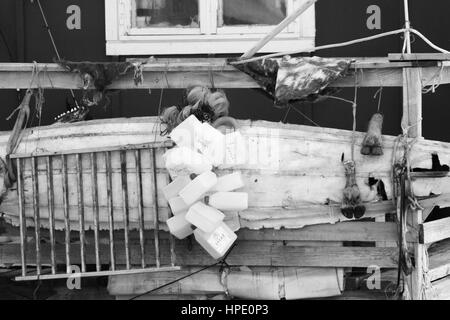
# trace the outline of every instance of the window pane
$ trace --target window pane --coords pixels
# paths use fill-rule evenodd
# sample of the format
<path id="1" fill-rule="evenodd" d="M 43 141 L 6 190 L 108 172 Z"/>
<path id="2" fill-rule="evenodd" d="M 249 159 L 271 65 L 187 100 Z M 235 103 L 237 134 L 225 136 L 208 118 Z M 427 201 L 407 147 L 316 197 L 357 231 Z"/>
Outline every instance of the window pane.
<path id="1" fill-rule="evenodd" d="M 170 27 L 187 28 L 199 28 L 199 0 L 132 0 L 135 1 L 136 7 L 135 18 L 133 22 L 133 26 L 139 28 L 166 28 Z"/>
<path id="2" fill-rule="evenodd" d="M 278 25 L 287 15 L 287 0 L 220 0 L 222 5 L 222 13 L 219 12 L 219 26 L 253 25 Z"/>

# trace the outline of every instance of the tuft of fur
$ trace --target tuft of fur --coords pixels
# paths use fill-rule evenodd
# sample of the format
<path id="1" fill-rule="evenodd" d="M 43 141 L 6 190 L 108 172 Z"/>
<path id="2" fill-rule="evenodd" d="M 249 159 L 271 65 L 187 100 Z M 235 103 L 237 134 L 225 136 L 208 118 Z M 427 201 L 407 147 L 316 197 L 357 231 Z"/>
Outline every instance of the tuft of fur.
<path id="1" fill-rule="evenodd" d="M 195 86 L 189 88 L 186 92 L 186 100 L 187 106 L 180 108 L 175 106 L 165 109 L 161 115 L 161 122 L 167 126 L 167 133 L 169 133 L 177 126 L 185 120 L 191 115 L 195 115 L 200 121 L 213 123 L 224 117 L 228 117 L 229 113 L 230 103 L 224 91 L 218 90 L 213 92 L 209 88 L 200 86 Z"/>
<path id="2" fill-rule="evenodd" d="M 368 130 L 363 142 L 361 150 L 361 154 L 366 155 L 379 156 L 383 155 L 382 142 L 382 134 L 383 118 L 383 114 L 377 113 L 372 116 L 368 126 Z"/>
<path id="3" fill-rule="evenodd" d="M 365 213 L 365 207 L 362 203 L 361 197 L 360 190 L 356 182 L 356 166 L 354 161 L 344 161 L 344 165 L 346 180 L 346 185 L 343 191 L 343 198 L 341 207 L 341 211 L 344 216 L 349 219 L 353 219 L 354 218 L 359 219 L 363 217 Z"/>

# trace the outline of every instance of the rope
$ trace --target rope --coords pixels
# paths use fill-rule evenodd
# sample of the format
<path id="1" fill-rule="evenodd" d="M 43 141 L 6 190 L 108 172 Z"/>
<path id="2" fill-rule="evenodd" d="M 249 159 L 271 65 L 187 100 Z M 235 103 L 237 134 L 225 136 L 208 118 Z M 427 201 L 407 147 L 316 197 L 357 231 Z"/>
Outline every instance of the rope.
<path id="1" fill-rule="evenodd" d="M 376 99 L 378 95 L 378 102 L 377 112 L 380 113 L 381 103 L 382 99 L 383 87 L 380 87 L 377 91 L 374 96 L 374 99 Z"/>
<path id="2" fill-rule="evenodd" d="M 391 31 L 368 37 L 361 38 L 345 42 L 313 47 L 305 49 L 283 52 L 265 55 L 248 59 L 230 62 L 231 65 L 237 65 L 271 58 L 302 53 L 310 53 L 316 51 L 335 48 L 343 47 L 351 45 L 370 41 L 389 36 L 400 34 L 407 32 L 415 34 L 421 38 L 426 43 L 432 48 L 439 52 L 448 54 L 450 52 L 434 44 L 427 38 L 423 34 L 416 30 L 411 28 L 405 28 Z"/>
<path id="3" fill-rule="evenodd" d="M 307 116 L 302 112 L 299 110 L 293 105 L 292 104 L 292 109 L 298 113 L 313 124 L 314 125 L 321 128 L 321 126 Z"/>
<path id="4" fill-rule="evenodd" d="M 358 71 L 356 68 L 355 73 L 355 83 L 354 100 L 352 106 L 353 123 L 352 134 L 351 156 L 352 161 L 354 162 L 355 157 L 355 153 L 356 133 L 356 125 L 357 127 L 356 118 L 357 108 L 358 88 Z"/>

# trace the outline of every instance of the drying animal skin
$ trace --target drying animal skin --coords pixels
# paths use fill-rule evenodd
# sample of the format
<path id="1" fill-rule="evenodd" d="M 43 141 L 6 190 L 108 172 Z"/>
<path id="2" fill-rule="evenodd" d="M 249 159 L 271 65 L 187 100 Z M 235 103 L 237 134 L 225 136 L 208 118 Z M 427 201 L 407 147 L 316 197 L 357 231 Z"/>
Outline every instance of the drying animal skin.
<path id="1" fill-rule="evenodd" d="M 365 208 L 362 204 L 361 195 L 360 190 L 356 182 L 356 167 L 354 161 L 345 161 L 344 164 L 346 180 L 346 184 L 345 188 L 343 192 L 343 196 L 341 210 L 342 213 L 345 217 L 350 219 L 354 217 L 354 218 L 359 219 L 364 216 Z"/>
<path id="2" fill-rule="evenodd" d="M 361 154 L 366 155 L 380 156 L 383 155 L 382 142 L 382 133 L 383 119 L 383 115 L 379 113 L 375 113 L 372 117 L 369 123 L 368 131 L 363 141 L 363 145 L 361 149 Z"/>

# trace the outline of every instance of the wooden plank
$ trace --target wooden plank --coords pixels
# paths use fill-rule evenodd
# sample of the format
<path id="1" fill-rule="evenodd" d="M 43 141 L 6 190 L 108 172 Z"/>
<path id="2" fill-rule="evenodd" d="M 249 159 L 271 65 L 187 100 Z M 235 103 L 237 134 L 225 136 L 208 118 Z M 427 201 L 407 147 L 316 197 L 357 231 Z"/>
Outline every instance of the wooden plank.
<path id="1" fill-rule="evenodd" d="M 450 238 L 441 242 L 431 245 L 429 249 L 429 269 L 428 276 L 431 282 L 445 277 L 450 275 Z"/>
<path id="2" fill-rule="evenodd" d="M 422 89 L 421 68 L 405 68 L 403 71 L 403 110 L 402 129 L 408 131 L 408 136 L 412 138 L 422 138 Z"/>
<path id="3" fill-rule="evenodd" d="M 307 226 L 301 229 L 285 229 L 279 230 L 263 229 L 258 231 L 246 230 L 240 230 L 238 234 L 240 240 L 253 241 L 325 241 L 354 241 L 358 242 L 385 241 L 398 242 L 397 226 L 396 223 L 388 222 L 384 223 L 370 222 L 344 222 L 332 225 L 327 224 L 311 226 Z M 408 241 L 416 241 L 414 234 L 408 233 Z"/>
<path id="4" fill-rule="evenodd" d="M 270 266 L 303 267 L 365 267 L 376 265 L 382 268 L 393 268 L 397 267 L 398 250 L 394 248 L 350 247 L 317 247 L 285 246 L 283 242 L 257 241 L 239 241 L 227 259 L 228 264 L 234 266 Z M 177 264 L 181 266 L 206 266 L 215 262 L 196 242 L 190 251 L 187 247 L 185 241 L 177 242 L 175 250 L 177 257 Z M 20 263 L 19 244 L 5 244 L 0 247 L 0 263 Z M 170 266 L 170 246 L 169 241 L 165 240 L 160 243 L 161 257 L 161 266 Z M 139 244 L 133 243 L 130 247 L 131 264 L 139 265 L 141 261 Z M 153 241 L 147 241 L 146 246 L 146 263 L 151 266 L 155 260 L 153 245 Z M 71 263 L 80 264 L 79 244 L 71 244 Z M 100 248 L 100 260 L 102 264 L 109 264 L 109 246 L 102 244 Z M 50 248 L 48 244 L 42 244 L 42 264 L 50 264 Z M 94 250 L 90 244 L 86 249 L 86 264 L 95 264 Z M 56 245 L 56 259 L 59 264 L 64 264 L 64 246 Z M 125 257 L 121 255 L 116 257 L 116 264 L 125 264 Z M 119 251 L 124 249 L 123 243 L 117 243 L 116 247 Z M 29 265 L 34 263 L 34 258 L 30 256 L 28 261 Z"/>
<path id="5" fill-rule="evenodd" d="M 424 61 L 435 61 L 450 60 L 450 54 L 440 53 L 409 53 L 404 54 L 398 53 L 392 53 L 388 54 L 388 60 L 391 61 Z"/>
<path id="6" fill-rule="evenodd" d="M 419 232 L 419 239 L 421 244 L 428 244 L 440 241 L 445 239 L 450 238 L 450 218 L 445 218 L 425 223 L 420 225 Z"/>
<path id="7" fill-rule="evenodd" d="M 211 81 L 211 71 L 214 78 L 215 86 L 221 88 L 259 88 L 258 84 L 249 76 L 228 65 L 225 59 L 192 61 L 177 61 L 168 63 L 161 61 L 151 62 L 143 67 L 144 81 L 142 85 L 136 86 L 131 75 L 127 75 L 111 84 L 108 89 L 138 89 L 185 88 L 191 85 L 209 85 Z M 382 60 L 378 59 L 373 62 L 366 60 L 353 64 L 352 68 L 357 70 L 364 75 L 358 75 L 358 86 L 363 87 L 379 87 L 382 83 L 383 87 L 399 87 L 403 86 L 402 68 L 415 66 L 411 63 L 405 62 L 397 62 L 389 63 L 386 59 Z M 39 78 L 41 87 L 45 89 L 82 89 L 82 79 L 76 74 L 70 73 L 56 64 L 37 64 L 40 71 Z M 33 64 L 0 63 L 0 89 L 24 89 L 29 88 Z M 443 69 L 439 67 L 422 67 L 422 79 L 423 85 L 433 84 L 436 80 L 437 75 L 441 77 L 441 84 L 450 83 L 450 67 L 445 64 Z M 355 80 L 353 73 L 329 85 L 333 87 L 354 87 Z M 38 81 L 34 81 L 31 87 L 36 89 Z"/>
<path id="8" fill-rule="evenodd" d="M 430 300 L 450 300 L 450 277 L 449 277 L 436 281 L 432 283 L 432 287 L 430 288 L 426 291 L 427 299 Z"/>
<path id="9" fill-rule="evenodd" d="M 428 271 L 428 263 L 427 259 L 426 246 L 416 242 L 413 246 L 414 254 L 414 262 L 415 264 L 412 273 L 407 278 L 407 283 L 409 284 L 408 291 L 412 300 L 424 300 L 424 288 L 426 285 L 424 282 L 424 273 Z M 422 220 L 422 210 L 411 210 L 408 215 L 408 221 L 411 225 L 413 230 L 418 230 L 420 225 L 423 221 Z"/>

